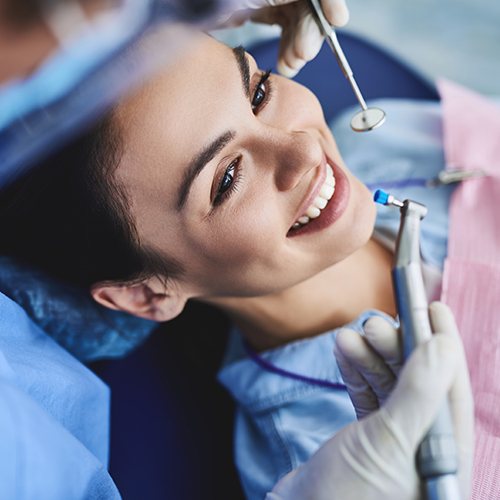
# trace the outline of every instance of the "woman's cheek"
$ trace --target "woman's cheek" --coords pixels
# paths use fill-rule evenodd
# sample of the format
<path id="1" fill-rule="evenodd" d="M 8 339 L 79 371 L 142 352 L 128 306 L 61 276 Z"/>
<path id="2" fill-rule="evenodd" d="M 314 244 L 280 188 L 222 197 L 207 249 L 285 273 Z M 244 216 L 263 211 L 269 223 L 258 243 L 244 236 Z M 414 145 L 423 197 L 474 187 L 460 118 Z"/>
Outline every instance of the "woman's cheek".
<path id="1" fill-rule="evenodd" d="M 268 252 L 273 243 L 276 239 L 278 232 L 275 215 L 263 205 L 250 212 L 240 219 L 240 223 L 236 224 L 232 232 L 235 235 L 232 238 L 235 246 L 242 256 L 246 255 L 249 258 L 260 256 L 264 253 Z"/>

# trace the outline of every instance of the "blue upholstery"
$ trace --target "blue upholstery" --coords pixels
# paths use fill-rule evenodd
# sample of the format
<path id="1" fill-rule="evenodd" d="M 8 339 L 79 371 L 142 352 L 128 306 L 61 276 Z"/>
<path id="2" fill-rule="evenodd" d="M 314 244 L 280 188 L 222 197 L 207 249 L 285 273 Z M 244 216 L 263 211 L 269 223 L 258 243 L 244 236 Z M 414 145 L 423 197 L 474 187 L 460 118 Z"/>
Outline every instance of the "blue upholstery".
<path id="1" fill-rule="evenodd" d="M 99 305 L 91 297 L 89 293 L 79 288 L 64 284 L 50 277 L 43 272 L 20 263 L 11 258 L 0 256 L 0 291 L 23 307 L 32 320 L 44 331 L 78 359 L 84 363 L 103 358 L 122 357 L 139 345 L 149 335 L 156 325 L 154 322 L 138 318 L 122 312 L 112 310 Z"/>
<path id="2" fill-rule="evenodd" d="M 125 498 L 134 498 L 190 500 L 199 499 L 237 499 L 242 497 L 231 460 L 231 427 L 232 405 L 228 397 L 216 383 L 215 374 L 223 352 L 225 321 L 209 309 L 193 303 L 184 317 L 164 326 L 143 345 L 127 358 L 98 365 L 95 370 L 112 388 L 112 412 L 111 473 Z M 382 50 L 352 35 L 340 34 L 339 38 L 366 99 L 382 97 L 400 97 L 422 99 L 438 99 L 435 89 L 411 69 Z M 328 47 L 324 46 L 318 57 L 306 66 L 296 79 L 315 91 L 322 103 L 328 120 L 344 108 L 355 103 L 355 98 Z M 277 40 L 261 43 L 250 51 L 264 70 L 274 66 L 277 52 Z"/>

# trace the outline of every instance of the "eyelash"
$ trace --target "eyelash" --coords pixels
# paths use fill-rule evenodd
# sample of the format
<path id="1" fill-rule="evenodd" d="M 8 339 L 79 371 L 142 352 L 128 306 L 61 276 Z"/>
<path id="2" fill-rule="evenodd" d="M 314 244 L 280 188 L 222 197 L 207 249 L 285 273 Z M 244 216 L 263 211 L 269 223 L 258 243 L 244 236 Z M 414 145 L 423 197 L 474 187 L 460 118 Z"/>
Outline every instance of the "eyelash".
<path id="1" fill-rule="evenodd" d="M 213 202 L 213 206 L 218 206 L 228 198 L 233 192 L 237 190 L 242 176 L 241 173 L 241 165 L 240 167 L 241 155 L 239 157 L 232 161 L 230 165 L 226 169 L 222 178 L 220 182 L 216 196 Z M 224 189 L 225 178 L 226 180 L 229 176 L 231 180 L 229 186 Z"/>
<path id="2" fill-rule="evenodd" d="M 237 159 L 233 160 L 229 166 L 227 167 L 221 180 L 215 197 L 213 203 L 214 206 L 219 205 L 233 194 L 233 192 L 237 190 L 242 177 L 241 169 L 241 155 Z M 259 113 L 269 101 L 272 94 L 271 80 L 269 78 L 271 74 L 270 70 L 262 72 L 259 80 L 254 89 L 250 104 L 254 113 L 255 114 Z M 258 104 L 254 104 L 259 91 L 264 94 L 261 101 Z M 231 181 L 228 187 L 224 187 L 226 180 L 230 176 Z"/>
<path id="3" fill-rule="evenodd" d="M 269 78 L 271 74 L 271 70 L 266 71 L 262 73 L 259 81 L 255 87 L 251 103 L 253 113 L 259 113 L 267 103 L 271 97 L 273 88 L 272 89 L 271 81 Z M 262 101 L 258 105 L 254 105 L 254 101 L 256 97 L 259 90 L 264 92 L 264 96 Z"/>

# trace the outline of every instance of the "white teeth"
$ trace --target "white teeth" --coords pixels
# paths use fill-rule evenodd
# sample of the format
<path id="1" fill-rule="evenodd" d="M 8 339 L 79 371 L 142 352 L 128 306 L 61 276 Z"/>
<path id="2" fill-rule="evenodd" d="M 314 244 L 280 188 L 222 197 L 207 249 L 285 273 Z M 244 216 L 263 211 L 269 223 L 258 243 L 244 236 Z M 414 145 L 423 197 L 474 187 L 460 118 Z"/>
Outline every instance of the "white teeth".
<path id="1" fill-rule="evenodd" d="M 314 200 L 313 204 L 320 209 L 324 209 L 328 202 L 329 201 L 319 196 Z"/>
<path id="2" fill-rule="evenodd" d="M 327 164 L 327 173 L 325 181 L 318 194 L 303 216 L 302 216 L 293 224 L 292 228 L 296 229 L 308 223 L 312 219 L 318 218 L 322 211 L 326 206 L 333 195 L 335 190 L 335 179 L 332 167 Z"/>
<path id="3" fill-rule="evenodd" d="M 325 184 L 330 186 L 335 187 L 335 178 L 333 177 L 327 177 Z"/>
<path id="4" fill-rule="evenodd" d="M 307 209 L 306 214 L 310 219 L 313 219 L 319 217 L 321 210 L 315 206 L 311 206 Z"/>
<path id="5" fill-rule="evenodd" d="M 325 183 L 322 187 L 320 191 L 319 196 L 320 196 L 328 200 L 331 199 L 332 196 L 334 192 L 334 187 L 329 185 Z"/>

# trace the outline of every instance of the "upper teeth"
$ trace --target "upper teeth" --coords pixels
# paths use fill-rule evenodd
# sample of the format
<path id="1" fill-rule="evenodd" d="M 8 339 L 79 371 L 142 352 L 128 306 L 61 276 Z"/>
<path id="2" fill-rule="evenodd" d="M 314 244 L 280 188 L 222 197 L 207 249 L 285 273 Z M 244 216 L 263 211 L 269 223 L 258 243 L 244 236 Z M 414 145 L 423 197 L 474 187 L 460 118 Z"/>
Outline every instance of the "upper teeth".
<path id="1" fill-rule="evenodd" d="M 291 226 L 295 229 L 307 224 L 310 220 L 319 217 L 320 213 L 327 205 L 334 193 L 335 189 L 335 179 L 332 168 L 329 164 L 326 165 L 327 173 L 325 181 L 318 194 L 312 203 L 307 209 L 305 213 Z"/>

